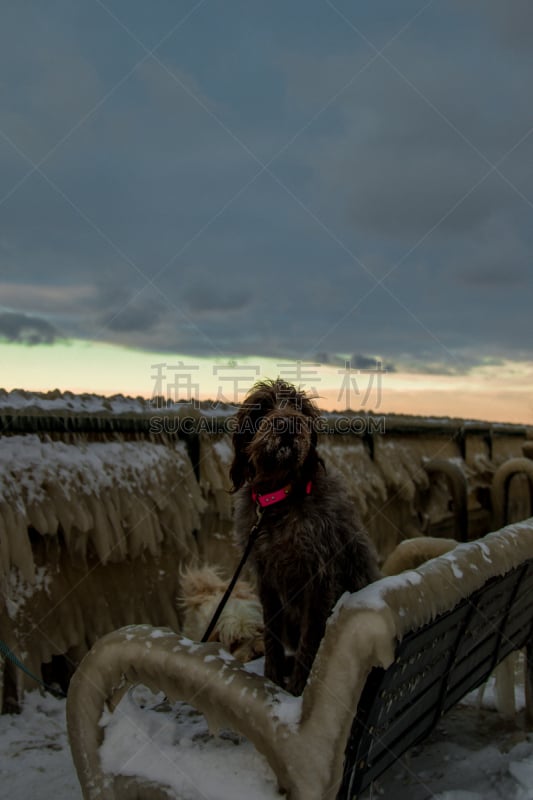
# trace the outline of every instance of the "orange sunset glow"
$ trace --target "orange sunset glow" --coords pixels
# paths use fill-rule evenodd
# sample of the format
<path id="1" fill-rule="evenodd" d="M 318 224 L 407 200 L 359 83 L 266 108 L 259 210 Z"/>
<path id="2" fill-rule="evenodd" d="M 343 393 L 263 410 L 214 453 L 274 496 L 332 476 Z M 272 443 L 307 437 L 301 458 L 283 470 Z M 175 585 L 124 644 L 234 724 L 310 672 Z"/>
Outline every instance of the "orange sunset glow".
<path id="1" fill-rule="evenodd" d="M 188 399 L 186 375 L 199 399 L 223 400 L 231 403 L 241 401 L 249 387 L 259 378 L 281 376 L 300 385 L 318 398 L 317 403 L 325 410 L 343 410 L 349 407 L 356 410 L 442 417 L 446 416 L 489 421 L 533 424 L 533 398 L 529 390 L 533 383 L 533 364 L 529 362 L 505 362 L 497 366 L 475 367 L 466 375 L 429 375 L 406 371 L 388 372 L 353 370 L 349 373 L 338 367 L 285 360 L 248 357 L 228 362 L 206 358 L 142 352 L 131 349 L 80 342 L 44 347 L 0 344 L 0 357 L 3 368 L 3 387 L 9 390 L 20 388 L 36 391 L 59 390 L 107 395 L 120 394 L 150 398 L 155 392 L 158 369 L 165 377 L 157 388 L 170 399 Z M 176 392 L 173 382 L 180 366 L 181 388 Z"/>

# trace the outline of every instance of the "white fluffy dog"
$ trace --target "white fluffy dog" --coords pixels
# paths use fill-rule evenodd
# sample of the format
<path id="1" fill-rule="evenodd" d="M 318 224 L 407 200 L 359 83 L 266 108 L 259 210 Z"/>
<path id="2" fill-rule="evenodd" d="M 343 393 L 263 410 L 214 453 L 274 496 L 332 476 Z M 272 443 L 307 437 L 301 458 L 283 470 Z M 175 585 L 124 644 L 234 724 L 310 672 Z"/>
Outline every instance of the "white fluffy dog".
<path id="1" fill-rule="evenodd" d="M 238 660 L 245 662 L 264 655 L 262 608 L 256 593 L 248 582 L 239 579 L 225 607 L 209 640 L 221 642 L 222 646 Z M 183 634 L 195 641 L 199 641 L 207 628 L 229 583 L 221 578 L 217 569 L 213 566 L 205 565 L 201 567 L 187 569 L 182 576 L 182 596 L 180 603 L 184 611 Z"/>

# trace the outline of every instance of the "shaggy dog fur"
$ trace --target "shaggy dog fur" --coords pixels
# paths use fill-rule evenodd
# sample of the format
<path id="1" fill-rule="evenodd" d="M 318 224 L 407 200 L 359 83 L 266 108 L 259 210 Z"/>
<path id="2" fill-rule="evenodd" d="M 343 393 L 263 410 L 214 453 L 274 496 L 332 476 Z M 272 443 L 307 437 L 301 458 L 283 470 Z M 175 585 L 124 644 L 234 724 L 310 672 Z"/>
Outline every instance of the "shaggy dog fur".
<path id="1" fill-rule="evenodd" d="M 326 470 L 316 448 L 319 410 L 304 393 L 282 380 L 257 383 L 238 412 L 233 438 L 234 458 L 230 473 L 236 495 L 236 528 L 243 545 L 256 518 L 256 504 L 252 493 L 262 494 L 288 487 L 287 498 L 265 509 L 260 524 L 260 534 L 254 546 L 251 559 L 255 569 L 265 628 L 265 675 L 297 696 L 301 694 L 324 632 L 327 618 L 336 602 L 345 591 L 354 592 L 379 577 L 376 553 L 362 527 L 338 475 Z"/>
<path id="2" fill-rule="evenodd" d="M 264 655 L 262 610 L 256 593 L 248 582 L 239 580 L 210 637 L 210 641 L 220 641 L 224 648 L 242 663 Z M 204 634 L 225 591 L 227 584 L 221 577 L 215 567 L 205 565 L 197 568 L 189 568 L 182 576 L 182 596 L 180 604 L 184 612 L 184 621 L 182 632 L 194 641 L 199 641 Z"/>

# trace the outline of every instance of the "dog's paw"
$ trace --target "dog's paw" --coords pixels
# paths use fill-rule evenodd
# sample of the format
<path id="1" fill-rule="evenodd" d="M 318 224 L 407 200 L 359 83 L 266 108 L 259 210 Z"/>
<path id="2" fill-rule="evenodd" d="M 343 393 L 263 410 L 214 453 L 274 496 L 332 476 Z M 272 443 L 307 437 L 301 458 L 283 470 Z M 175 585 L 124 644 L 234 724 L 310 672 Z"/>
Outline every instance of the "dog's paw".
<path id="1" fill-rule="evenodd" d="M 274 683 L 282 687 L 286 686 L 285 685 L 285 677 L 283 665 L 279 663 L 270 661 L 269 661 L 267 657 L 265 664 L 265 677 Z"/>
<path id="2" fill-rule="evenodd" d="M 307 682 L 308 673 L 303 674 L 296 672 L 291 675 L 286 683 L 286 687 L 287 691 L 294 695 L 299 697 L 303 693 L 305 686 Z"/>

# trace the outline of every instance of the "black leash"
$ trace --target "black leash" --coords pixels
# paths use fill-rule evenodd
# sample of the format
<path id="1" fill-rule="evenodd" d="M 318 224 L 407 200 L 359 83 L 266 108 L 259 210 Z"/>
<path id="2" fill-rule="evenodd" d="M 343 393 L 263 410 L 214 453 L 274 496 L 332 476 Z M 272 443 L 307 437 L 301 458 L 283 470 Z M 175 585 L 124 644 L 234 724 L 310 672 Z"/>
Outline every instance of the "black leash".
<path id="1" fill-rule="evenodd" d="M 65 698 L 67 695 L 62 689 L 53 687 L 47 684 L 29 670 L 7 645 L 6 643 L 0 640 L 0 655 L 8 659 L 17 667 L 36 682 L 41 685 L 41 687 L 57 698 Z"/>
<path id="2" fill-rule="evenodd" d="M 213 631 L 226 604 L 229 599 L 242 570 L 259 535 L 259 529 L 264 509 L 258 504 L 256 507 L 257 521 L 251 528 L 246 546 L 242 557 L 237 567 L 232 579 L 227 588 L 215 611 L 213 616 L 201 640 L 202 643 L 207 642 Z"/>

